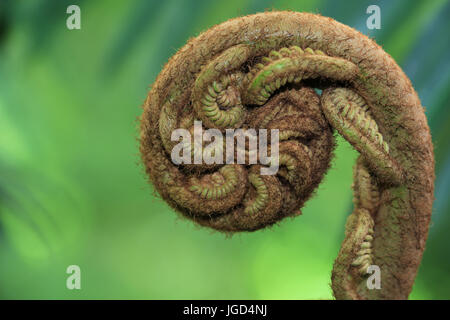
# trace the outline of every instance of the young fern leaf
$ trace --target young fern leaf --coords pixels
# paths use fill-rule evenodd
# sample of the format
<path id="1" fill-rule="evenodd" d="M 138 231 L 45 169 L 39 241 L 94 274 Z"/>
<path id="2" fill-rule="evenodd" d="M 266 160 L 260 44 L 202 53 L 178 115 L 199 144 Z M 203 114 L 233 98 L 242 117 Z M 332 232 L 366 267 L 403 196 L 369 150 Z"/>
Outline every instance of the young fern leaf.
<path id="1" fill-rule="evenodd" d="M 141 119 L 140 146 L 143 163 L 150 180 L 165 201 L 179 213 L 198 224 L 225 232 L 254 231 L 274 224 L 289 216 L 296 216 L 320 183 L 330 164 L 334 144 L 333 129 L 337 130 L 361 155 L 355 168 L 354 181 L 354 210 L 347 220 L 344 239 L 332 271 L 332 290 L 337 299 L 406 299 L 410 293 L 425 246 L 431 213 L 434 187 L 434 157 L 429 128 L 420 101 L 409 80 L 392 58 L 370 39 L 353 29 L 329 18 L 307 13 L 274 11 L 232 19 L 208 30 L 193 38 L 170 59 L 156 79 L 145 102 Z M 261 175 L 262 164 L 249 163 L 250 154 L 256 153 L 249 144 L 245 146 L 245 164 L 174 164 L 170 158 L 172 148 L 171 133 L 178 128 L 190 129 L 195 120 L 200 120 L 205 129 L 214 128 L 224 133 L 226 129 L 279 129 L 279 170 L 273 175 Z M 372 264 L 379 266 L 382 276 L 381 290 L 369 290 L 366 285 L 367 267 Z M 320 98 L 314 89 L 324 90 Z"/>

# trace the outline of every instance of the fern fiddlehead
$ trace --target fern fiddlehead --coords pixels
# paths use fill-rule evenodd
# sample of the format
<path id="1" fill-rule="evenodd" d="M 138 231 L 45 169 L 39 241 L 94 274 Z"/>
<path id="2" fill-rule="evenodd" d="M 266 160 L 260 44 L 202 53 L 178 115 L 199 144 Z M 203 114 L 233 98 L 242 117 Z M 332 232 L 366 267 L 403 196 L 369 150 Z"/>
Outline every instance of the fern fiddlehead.
<path id="1" fill-rule="evenodd" d="M 354 210 L 347 220 L 344 240 L 332 271 L 332 287 L 335 297 L 341 299 L 403 299 L 408 297 L 425 247 L 433 197 L 434 159 L 430 133 L 420 101 L 409 80 L 390 56 L 371 40 L 353 29 L 328 18 L 306 13 L 282 12 L 269 12 L 230 20 L 210 29 L 191 40 L 170 59 L 156 80 L 145 102 L 140 134 L 142 159 L 151 181 L 164 199 L 177 211 L 199 224 L 227 232 L 256 230 L 275 223 L 288 216 L 296 215 L 320 182 L 330 163 L 334 144 L 334 129 L 351 143 L 360 154 L 354 170 Z M 203 162 L 190 165 L 175 164 L 169 159 L 173 146 L 170 134 L 179 127 L 192 131 L 195 120 L 200 120 L 205 128 L 213 128 L 221 132 L 238 127 L 245 133 L 252 129 L 279 129 L 279 171 L 274 175 L 260 175 L 262 164 L 208 164 Z M 383 286 L 381 290 L 369 290 L 366 285 L 366 270 L 371 263 L 380 266 Z M 245 150 L 246 161 L 252 150 Z M 320 96 L 313 88 L 323 90 Z"/>

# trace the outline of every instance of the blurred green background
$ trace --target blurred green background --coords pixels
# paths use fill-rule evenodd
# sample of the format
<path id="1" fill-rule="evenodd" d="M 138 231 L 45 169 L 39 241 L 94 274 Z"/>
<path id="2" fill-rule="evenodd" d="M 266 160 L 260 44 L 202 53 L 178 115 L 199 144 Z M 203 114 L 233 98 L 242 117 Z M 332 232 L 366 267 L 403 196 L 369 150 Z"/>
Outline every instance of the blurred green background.
<path id="1" fill-rule="evenodd" d="M 181 219 L 160 199 L 154 196 L 141 167 L 138 149 L 138 117 L 149 87 L 169 57 L 199 32 L 232 17 L 274 9 L 287 9 L 313 12 L 328 16 L 357 29 L 375 39 L 398 63 L 411 79 L 424 105 L 432 132 L 436 155 L 436 197 L 427 247 L 411 297 L 417 299 L 450 299 L 449 201 L 450 163 L 450 115 L 448 103 L 450 94 L 450 55 L 450 1 L 305 1 L 209 0 L 187 1 L 10 1 L 0 0 L 0 298 L 53 299 L 107 298 L 160 299 L 331 299 L 330 272 L 342 240 L 346 216 L 352 211 L 351 194 L 352 166 L 357 155 L 347 142 L 340 139 L 333 165 L 313 200 L 309 201 L 301 216 L 267 230 L 227 237 Z M 81 290 L 66 290 L 66 267 L 72 264 L 81 266 Z M 382 30 L 368 30 L 366 9 L 372 3 L 381 7 Z M 71 3 L 81 6 L 81 30 L 68 30 L 66 9 Z"/>

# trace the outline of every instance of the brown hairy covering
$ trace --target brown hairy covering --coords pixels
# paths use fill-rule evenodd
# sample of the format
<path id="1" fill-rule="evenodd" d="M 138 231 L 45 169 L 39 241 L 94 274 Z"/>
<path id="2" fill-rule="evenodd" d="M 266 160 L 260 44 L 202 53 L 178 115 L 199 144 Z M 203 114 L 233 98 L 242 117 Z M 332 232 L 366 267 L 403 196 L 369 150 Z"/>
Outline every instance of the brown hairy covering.
<path id="1" fill-rule="evenodd" d="M 295 215 L 317 186 L 328 168 L 334 144 L 330 123 L 352 123 L 351 127 L 338 125 L 335 129 L 359 151 L 377 188 L 377 210 L 370 213 L 374 223 L 371 262 L 381 268 L 382 289 L 368 290 L 365 277 L 350 267 L 362 240 L 360 230 L 371 230 L 365 217 L 366 208 L 356 207 L 346 226 L 346 236 L 333 269 L 332 288 L 336 298 L 369 299 L 406 299 L 411 290 L 422 256 L 428 232 L 434 189 L 434 159 L 430 133 L 421 103 L 409 80 L 391 57 L 370 39 L 353 29 L 329 18 L 314 14 L 293 12 L 268 12 L 233 19 L 211 28 L 192 39 L 168 61 L 154 83 L 145 102 L 141 119 L 140 148 L 144 165 L 151 181 L 163 198 L 177 211 L 202 225 L 225 231 L 252 231 L 277 222 L 286 216 Z M 194 118 L 220 130 L 234 127 L 280 129 L 280 135 L 287 139 L 280 142 L 280 156 L 285 162 L 275 176 L 259 176 L 259 165 L 228 165 L 210 168 L 203 164 L 204 170 L 194 170 L 171 163 L 168 131 L 185 126 L 189 127 Z M 351 108 L 345 112 L 328 105 L 326 118 L 321 110 L 323 102 L 309 86 L 316 83 L 319 88 L 346 87 L 360 97 L 356 103 L 339 90 L 334 94 Z M 364 127 L 368 120 L 376 122 L 377 126 L 368 131 Z M 218 92 L 208 93 L 214 85 Z M 397 178 L 390 180 L 392 170 Z M 395 163 L 399 167 L 392 168 L 390 163 Z M 363 112 L 357 108 L 369 108 Z"/>

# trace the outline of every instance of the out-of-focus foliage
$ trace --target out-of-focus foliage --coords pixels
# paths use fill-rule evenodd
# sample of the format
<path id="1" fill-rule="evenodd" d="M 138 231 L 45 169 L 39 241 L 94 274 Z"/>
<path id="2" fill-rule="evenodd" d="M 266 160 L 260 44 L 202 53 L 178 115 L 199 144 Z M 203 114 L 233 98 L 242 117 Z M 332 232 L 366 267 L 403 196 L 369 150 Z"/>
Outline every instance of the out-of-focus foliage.
<path id="1" fill-rule="evenodd" d="M 330 273 L 342 239 L 346 216 L 351 212 L 351 170 L 356 154 L 346 142 L 340 139 L 333 164 L 315 198 L 309 201 L 301 216 L 264 231 L 227 237 L 195 226 L 177 217 L 162 200 L 155 196 L 139 164 L 137 119 L 150 85 L 168 58 L 189 39 L 203 30 L 232 17 L 275 9 L 286 9 L 315 12 L 334 18 L 374 38 L 399 64 L 411 79 L 423 102 L 432 132 L 436 155 L 436 198 L 427 248 L 411 298 L 450 298 L 450 252 L 448 248 L 450 161 L 450 115 L 448 103 L 450 94 L 450 62 L 449 57 L 450 3 L 446 1 L 375 1 L 381 8 L 382 30 L 368 30 L 366 8 L 374 1 L 306 1 L 296 0 L 264 1 L 248 0 L 210 1 L 57 1 L 0 1 L 0 298 L 101 298 L 189 299 L 264 298 L 268 299 L 331 298 Z M 82 289 L 70 291 L 65 286 L 67 265 L 79 264 L 82 274 Z M 66 6 L 75 3 L 81 7 L 82 30 L 66 29 Z"/>

